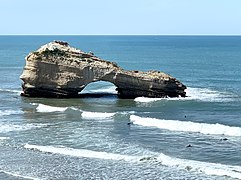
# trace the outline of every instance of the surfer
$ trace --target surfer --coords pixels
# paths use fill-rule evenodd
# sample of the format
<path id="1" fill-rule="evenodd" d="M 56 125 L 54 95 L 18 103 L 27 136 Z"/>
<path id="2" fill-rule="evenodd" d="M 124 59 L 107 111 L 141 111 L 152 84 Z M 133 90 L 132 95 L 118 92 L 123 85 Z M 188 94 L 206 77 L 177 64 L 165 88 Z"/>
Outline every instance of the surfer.
<path id="1" fill-rule="evenodd" d="M 227 141 L 229 139 L 227 138 L 223 138 L 219 140 L 223 141 Z"/>
<path id="2" fill-rule="evenodd" d="M 188 148 L 193 146 L 190 144 L 189 144 L 185 147 L 189 147 Z"/>

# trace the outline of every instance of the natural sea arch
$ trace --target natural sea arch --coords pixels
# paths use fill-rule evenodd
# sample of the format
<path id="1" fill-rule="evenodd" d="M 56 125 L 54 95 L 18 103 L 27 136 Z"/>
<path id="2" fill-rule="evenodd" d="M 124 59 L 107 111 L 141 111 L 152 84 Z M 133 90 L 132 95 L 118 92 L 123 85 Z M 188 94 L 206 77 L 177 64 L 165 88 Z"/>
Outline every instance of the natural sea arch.
<path id="1" fill-rule="evenodd" d="M 99 81 L 107 81 L 115 85 L 118 92 L 118 97 L 132 99 L 138 97 L 178 97 L 180 96 L 185 97 L 185 92 L 186 86 L 172 76 L 159 71 L 149 71 L 145 72 L 136 70 L 131 71 L 129 70 L 125 70 L 113 62 L 104 60 L 98 57 L 69 46 L 68 42 L 54 41 L 42 46 L 36 51 L 30 53 L 26 58 L 26 65 L 22 74 L 20 77 L 23 82 L 22 87 L 23 91 L 22 96 L 31 97 L 65 98 L 84 97 L 86 95 L 80 95 L 80 92 L 87 88 L 94 82 Z M 97 91 L 101 88 L 95 87 L 95 91 Z"/>

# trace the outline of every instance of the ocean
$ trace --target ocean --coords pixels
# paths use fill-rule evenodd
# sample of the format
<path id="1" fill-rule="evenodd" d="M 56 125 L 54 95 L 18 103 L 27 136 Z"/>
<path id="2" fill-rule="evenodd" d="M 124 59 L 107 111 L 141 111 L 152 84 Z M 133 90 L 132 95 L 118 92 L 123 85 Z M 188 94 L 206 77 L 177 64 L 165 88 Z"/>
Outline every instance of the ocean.
<path id="1" fill-rule="evenodd" d="M 0 159 L 0 179 L 22 180 L 29 179 L 87 179 L 109 179 L 172 180 L 187 179 L 214 180 L 218 179 L 222 180 L 241 179 L 241 36 L 0 36 Z M 115 62 L 126 70 L 155 70 L 162 71 L 176 78 L 187 86 L 187 98 L 152 98 L 140 97 L 133 99 L 118 99 L 114 85 L 106 82 L 97 82 L 89 84 L 82 93 L 110 93 L 106 96 L 70 99 L 29 98 L 20 96 L 22 83 L 19 78 L 25 65 L 25 56 L 47 43 L 54 40 L 60 40 L 67 41 L 70 45 L 87 52 L 91 51 L 97 56 L 103 59 Z"/>

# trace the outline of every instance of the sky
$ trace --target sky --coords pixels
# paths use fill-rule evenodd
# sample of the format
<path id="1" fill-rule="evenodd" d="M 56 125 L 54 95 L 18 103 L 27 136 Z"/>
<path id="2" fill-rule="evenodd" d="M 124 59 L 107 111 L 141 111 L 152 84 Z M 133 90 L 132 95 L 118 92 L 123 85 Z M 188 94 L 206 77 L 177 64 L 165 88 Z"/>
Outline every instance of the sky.
<path id="1" fill-rule="evenodd" d="M 0 0 L 0 34 L 3 35 L 56 35 L 241 35 L 241 0 Z"/>

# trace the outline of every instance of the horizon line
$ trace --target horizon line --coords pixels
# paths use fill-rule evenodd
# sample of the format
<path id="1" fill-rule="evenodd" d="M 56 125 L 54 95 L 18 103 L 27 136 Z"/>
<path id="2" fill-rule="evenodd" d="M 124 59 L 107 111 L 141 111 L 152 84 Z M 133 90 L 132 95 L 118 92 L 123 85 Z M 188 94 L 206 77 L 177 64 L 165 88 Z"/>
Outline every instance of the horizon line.
<path id="1" fill-rule="evenodd" d="M 241 36 L 241 34 L 0 34 L 0 36 Z"/>

